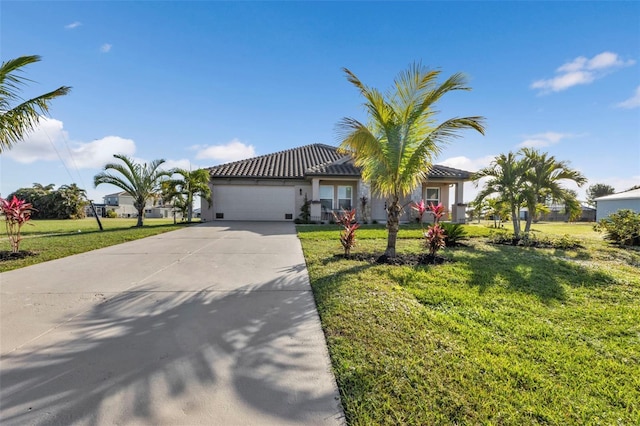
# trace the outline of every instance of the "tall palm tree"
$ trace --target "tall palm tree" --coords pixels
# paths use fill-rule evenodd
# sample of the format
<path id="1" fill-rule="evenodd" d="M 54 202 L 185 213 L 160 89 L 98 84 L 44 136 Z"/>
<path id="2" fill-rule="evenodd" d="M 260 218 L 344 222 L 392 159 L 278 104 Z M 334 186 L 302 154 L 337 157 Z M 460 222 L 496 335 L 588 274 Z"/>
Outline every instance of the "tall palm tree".
<path id="1" fill-rule="evenodd" d="M 40 56 L 33 55 L 31 56 L 23 56 L 3 62 L 0 68 L 0 153 L 11 148 L 16 143 L 23 139 L 27 134 L 33 130 L 38 123 L 41 116 L 48 114 L 50 102 L 54 98 L 68 94 L 72 88 L 66 86 L 62 86 L 55 90 L 28 100 L 23 100 L 19 94 L 20 87 L 31 81 L 20 74 L 24 66 L 40 61 Z"/>
<path id="2" fill-rule="evenodd" d="M 172 179 L 164 183 L 167 193 L 175 195 L 182 194 L 186 203 L 187 211 L 187 222 L 191 222 L 193 214 L 193 199 L 196 195 L 208 201 L 210 207 L 212 201 L 211 194 L 211 190 L 209 186 L 209 172 L 204 169 L 198 169 L 193 171 L 180 168 L 172 169 L 173 174 L 182 176 L 177 179 Z"/>
<path id="3" fill-rule="evenodd" d="M 115 154 L 114 158 L 119 159 L 124 164 L 114 163 L 109 163 L 104 166 L 103 171 L 94 176 L 94 187 L 104 183 L 113 185 L 129 193 L 134 198 L 134 207 L 137 211 L 138 215 L 136 227 L 143 227 L 143 221 L 144 211 L 147 200 L 151 198 L 158 193 L 162 178 L 172 175 L 170 171 L 166 171 L 159 168 L 166 160 L 161 159 L 155 160 L 148 164 L 146 163 L 142 164 L 136 163 L 130 158 L 125 155 Z M 119 173 L 119 175 L 114 175 L 105 171 L 112 170 Z"/>
<path id="4" fill-rule="evenodd" d="M 466 85 L 466 79 L 461 73 L 454 74 L 441 84 L 437 82 L 440 71 L 429 70 L 419 64 L 414 64 L 395 78 L 394 86 L 386 95 L 365 85 L 348 69 L 343 69 L 349 82 L 357 88 L 365 100 L 364 104 L 369 120 L 367 126 L 352 118 L 344 118 L 337 124 L 341 140 L 340 149 L 354 158 L 354 162 L 362 171 L 362 178 L 370 182 L 373 191 L 387 198 L 387 219 L 388 239 L 385 253 L 386 257 L 395 257 L 399 218 L 402 211 L 400 200 L 409 193 L 426 178 L 434 160 L 440 152 L 444 144 L 457 137 L 460 130 L 473 128 L 484 135 L 483 117 L 452 118 L 437 124 L 435 117 L 437 112 L 434 108 L 437 101 L 446 93 L 457 90 L 471 90 Z"/>
<path id="5" fill-rule="evenodd" d="M 477 187 L 481 178 L 487 179 L 483 187 L 476 197 L 476 201 L 479 202 L 492 195 L 498 195 L 502 201 L 506 203 L 509 207 L 510 212 L 516 238 L 520 236 L 521 231 L 520 227 L 519 214 L 520 208 L 527 202 L 527 185 L 526 174 L 528 170 L 528 162 L 522 159 L 517 158 L 516 154 L 510 152 L 507 154 L 499 154 L 489 166 L 480 170 L 472 175 L 472 179 Z"/>
<path id="6" fill-rule="evenodd" d="M 561 185 L 563 181 L 574 181 L 579 187 L 588 181 L 580 172 L 570 168 L 568 163 L 564 161 L 559 161 L 554 157 L 530 148 L 523 148 L 521 151 L 524 157 L 524 161 L 528 162 L 528 169 L 525 175 L 527 183 L 527 198 L 526 202 L 528 212 L 524 232 L 529 232 L 533 218 L 536 217 L 538 205 L 548 200 L 567 202 L 574 198 L 568 190 Z"/>

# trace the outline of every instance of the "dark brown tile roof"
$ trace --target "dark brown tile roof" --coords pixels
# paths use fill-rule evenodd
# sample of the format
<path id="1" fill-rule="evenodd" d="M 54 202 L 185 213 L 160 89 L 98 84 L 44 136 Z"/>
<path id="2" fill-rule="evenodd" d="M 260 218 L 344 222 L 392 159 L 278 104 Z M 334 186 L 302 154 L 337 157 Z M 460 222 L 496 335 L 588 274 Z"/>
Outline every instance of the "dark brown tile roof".
<path id="1" fill-rule="evenodd" d="M 337 147 L 321 144 L 312 144 L 296 148 L 216 166 L 208 169 L 212 178 L 263 178 L 286 179 L 302 179 L 307 176 L 339 176 L 360 177 L 360 171 L 349 157 L 338 153 Z M 466 171 L 435 164 L 429 174 L 429 178 L 440 178 L 469 179 L 470 173 Z"/>
<path id="2" fill-rule="evenodd" d="M 441 165 L 434 165 L 429 173 L 428 177 L 432 179 L 435 178 L 443 178 L 466 179 L 470 179 L 471 173 L 467 171 L 453 168 Z"/>
<path id="3" fill-rule="evenodd" d="M 292 149 L 216 166 L 209 168 L 211 178 L 222 177 L 247 178 L 291 178 L 302 179 L 308 169 L 323 164 L 331 163 L 339 160 L 345 156 L 338 154 L 336 147 L 320 144 L 312 144 Z"/>

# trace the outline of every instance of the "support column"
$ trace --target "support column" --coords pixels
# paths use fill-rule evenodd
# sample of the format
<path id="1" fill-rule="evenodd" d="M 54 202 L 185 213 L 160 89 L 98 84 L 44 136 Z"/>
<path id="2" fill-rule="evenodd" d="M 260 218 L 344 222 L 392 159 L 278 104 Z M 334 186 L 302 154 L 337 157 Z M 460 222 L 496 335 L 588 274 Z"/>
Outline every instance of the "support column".
<path id="1" fill-rule="evenodd" d="M 310 211 L 311 219 L 313 221 L 321 221 L 321 209 L 319 189 L 320 185 L 320 178 L 312 178 L 312 191 Z"/>

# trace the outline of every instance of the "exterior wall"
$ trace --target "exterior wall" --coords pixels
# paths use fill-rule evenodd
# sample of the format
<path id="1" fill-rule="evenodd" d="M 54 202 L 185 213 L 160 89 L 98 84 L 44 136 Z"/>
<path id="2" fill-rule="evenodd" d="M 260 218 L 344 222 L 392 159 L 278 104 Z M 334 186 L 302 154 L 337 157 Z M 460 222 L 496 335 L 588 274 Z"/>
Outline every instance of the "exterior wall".
<path id="1" fill-rule="evenodd" d="M 285 187 L 290 188 L 293 195 L 291 202 L 291 208 L 286 210 L 291 210 L 292 220 L 298 217 L 300 213 L 300 209 L 304 201 L 305 192 L 309 198 L 311 191 L 311 186 L 308 182 L 300 180 L 274 179 L 212 179 L 209 183 L 213 195 L 211 207 L 206 200 L 201 200 L 201 218 L 203 222 L 216 220 L 216 212 L 220 213 L 219 208 L 224 208 L 224 206 L 219 205 L 224 201 L 216 199 L 216 186 L 236 187 L 244 187 L 243 192 L 250 191 L 250 188 L 255 187 L 267 188 L 270 187 Z M 256 210 L 259 213 L 260 206 L 253 206 Z M 280 220 L 286 220 L 283 216 Z"/>
<path id="2" fill-rule="evenodd" d="M 342 210 L 337 205 L 337 186 L 351 186 L 351 207 L 358 209 L 359 199 L 359 179 L 346 179 L 342 177 L 330 178 L 332 177 L 323 177 L 321 178 L 314 178 L 312 182 L 312 199 L 311 220 L 316 221 L 330 221 L 333 219 L 332 212 L 322 208 L 320 201 L 320 186 L 325 185 L 330 185 L 334 187 L 333 200 L 333 211 L 338 213 Z"/>
<path id="3" fill-rule="evenodd" d="M 598 200 L 597 203 L 597 207 L 596 220 L 604 219 L 611 214 L 616 212 L 622 209 L 629 209 L 640 213 L 640 198 L 634 199 L 630 199 Z"/>

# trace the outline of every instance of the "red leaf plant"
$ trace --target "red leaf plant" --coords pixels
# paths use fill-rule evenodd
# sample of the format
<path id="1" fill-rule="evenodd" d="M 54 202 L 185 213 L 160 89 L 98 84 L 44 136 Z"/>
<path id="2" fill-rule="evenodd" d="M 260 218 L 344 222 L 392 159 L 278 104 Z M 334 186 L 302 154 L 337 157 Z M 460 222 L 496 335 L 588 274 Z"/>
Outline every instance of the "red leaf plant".
<path id="1" fill-rule="evenodd" d="M 430 202 L 429 209 L 434 214 L 434 224 L 430 226 L 425 234 L 426 242 L 425 244 L 428 249 L 431 256 L 435 257 L 437 251 L 445 247 L 446 243 L 445 239 L 446 235 L 444 229 L 440 226 L 439 222 L 445 212 L 444 207 L 440 202 L 437 206 Z"/>
<path id="2" fill-rule="evenodd" d="M 32 204 L 18 198 L 14 195 L 10 201 L 0 197 L 0 213 L 4 216 L 7 235 L 9 239 L 13 253 L 17 253 L 19 250 L 19 246 L 21 239 L 21 227 L 31 219 L 31 213 L 35 210 L 32 206 Z"/>
<path id="3" fill-rule="evenodd" d="M 411 207 L 417 212 L 418 216 L 418 222 L 422 224 L 423 216 L 425 212 L 426 212 L 428 208 L 425 203 L 424 200 L 420 200 L 420 202 L 418 203 L 414 203 Z"/>
<path id="4" fill-rule="evenodd" d="M 333 216 L 337 223 L 341 225 L 342 229 L 340 235 L 340 241 L 345 251 L 345 257 L 348 257 L 352 248 L 356 245 L 356 230 L 361 226 L 356 221 L 356 208 L 351 210 L 343 210 L 342 214 L 339 215 L 333 212 Z"/>

